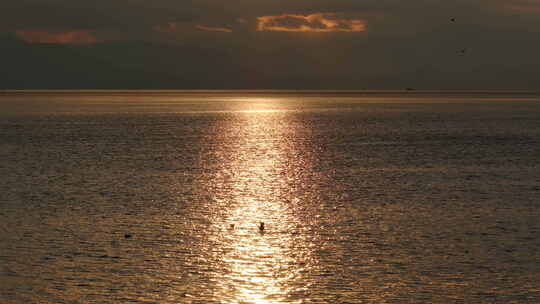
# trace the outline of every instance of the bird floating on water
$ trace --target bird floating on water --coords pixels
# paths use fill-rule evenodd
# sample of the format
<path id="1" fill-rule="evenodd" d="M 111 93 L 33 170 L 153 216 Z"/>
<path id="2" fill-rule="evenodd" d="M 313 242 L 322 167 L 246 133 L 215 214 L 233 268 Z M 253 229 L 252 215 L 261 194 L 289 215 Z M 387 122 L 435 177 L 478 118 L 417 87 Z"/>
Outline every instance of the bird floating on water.
<path id="1" fill-rule="evenodd" d="M 259 231 L 262 232 L 264 231 L 265 227 L 265 226 L 264 222 L 260 222 L 259 227 Z"/>

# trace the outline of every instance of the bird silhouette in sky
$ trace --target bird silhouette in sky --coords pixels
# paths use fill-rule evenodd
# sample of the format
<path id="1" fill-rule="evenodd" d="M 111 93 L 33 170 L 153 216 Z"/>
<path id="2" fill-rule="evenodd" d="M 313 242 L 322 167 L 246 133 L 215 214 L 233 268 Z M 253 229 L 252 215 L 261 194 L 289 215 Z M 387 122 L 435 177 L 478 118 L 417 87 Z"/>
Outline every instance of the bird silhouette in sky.
<path id="1" fill-rule="evenodd" d="M 462 56 L 466 54 L 467 52 L 467 48 L 463 48 L 457 51 L 458 55 L 461 55 Z M 451 17 L 453 18 L 450 18 L 450 22 L 454 23 L 456 22 L 456 18 L 455 17 Z"/>

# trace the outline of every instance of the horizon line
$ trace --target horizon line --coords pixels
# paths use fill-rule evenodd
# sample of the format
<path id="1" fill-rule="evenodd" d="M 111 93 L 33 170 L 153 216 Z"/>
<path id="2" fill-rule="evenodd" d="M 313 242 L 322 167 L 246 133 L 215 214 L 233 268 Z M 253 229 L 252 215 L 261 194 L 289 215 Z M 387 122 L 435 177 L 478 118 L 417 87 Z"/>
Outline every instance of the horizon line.
<path id="1" fill-rule="evenodd" d="M 114 93 L 118 94 L 141 93 L 157 93 L 198 94 L 202 93 L 209 94 L 225 94 L 232 93 L 255 94 L 356 94 L 417 94 L 528 94 L 533 95 L 540 94 L 540 90 L 510 89 L 427 89 L 429 90 L 405 88 L 407 89 L 385 89 L 381 90 L 367 89 L 0 89 L 0 94 L 20 94 L 24 93 L 35 94 L 43 93 L 44 94 L 56 93 L 60 94 L 87 93 Z"/>

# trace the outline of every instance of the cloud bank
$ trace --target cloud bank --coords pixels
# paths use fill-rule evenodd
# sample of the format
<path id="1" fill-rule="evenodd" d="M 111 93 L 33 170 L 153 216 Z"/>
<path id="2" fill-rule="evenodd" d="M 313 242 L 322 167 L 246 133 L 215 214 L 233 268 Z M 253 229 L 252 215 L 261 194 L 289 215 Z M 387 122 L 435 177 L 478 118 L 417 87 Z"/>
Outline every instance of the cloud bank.
<path id="1" fill-rule="evenodd" d="M 511 1 L 506 1 L 503 3 L 503 7 L 510 11 L 526 14 L 536 14 L 540 13 L 540 1 L 536 0 L 515 0 Z"/>
<path id="2" fill-rule="evenodd" d="M 15 33 L 18 38 L 28 43 L 35 44 L 72 44 L 77 45 L 94 44 L 99 42 L 95 35 L 88 31 L 82 30 L 65 31 L 61 32 L 55 32 L 39 30 L 17 30 Z"/>
<path id="3" fill-rule="evenodd" d="M 270 16 L 262 16 L 257 18 L 257 30 L 260 31 L 297 32 L 320 32 L 324 33 L 335 32 L 364 32 L 367 28 L 367 22 L 362 19 L 349 19 L 339 18 L 337 14 L 333 13 L 315 13 L 308 15 L 286 14 Z"/>
<path id="4" fill-rule="evenodd" d="M 453 1 L 307 0 L 236 0 L 228 2 L 212 0 L 128 0 L 97 0 L 93 1 L 63 0 L 3 0 L 0 12 L 0 40 L 2 75 L 0 82 L 4 87 L 49 88 L 71 87 L 184 88 L 399 88 L 409 87 L 432 89 L 455 88 L 539 88 L 540 71 L 540 39 L 540 0 L 457 0 Z M 28 80 L 32 74 L 36 82 Z"/>
<path id="5" fill-rule="evenodd" d="M 231 29 L 224 27 L 214 27 L 201 25 L 197 25 L 196 28 L 196 29 L 204 31 L 208 31 L 219 32 L 231 33 L 232 31 Z"/>

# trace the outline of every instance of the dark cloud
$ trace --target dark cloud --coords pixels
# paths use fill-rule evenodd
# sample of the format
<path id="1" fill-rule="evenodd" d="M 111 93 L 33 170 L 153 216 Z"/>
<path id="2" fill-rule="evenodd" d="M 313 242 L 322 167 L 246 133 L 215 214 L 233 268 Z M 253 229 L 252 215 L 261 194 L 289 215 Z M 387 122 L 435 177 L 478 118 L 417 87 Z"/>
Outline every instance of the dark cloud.
<path id="1" fill-rule="evenodd" d="M 193 10 L 171 9 L 170 5 L 161 5 L 157 2 L 117 0 L 78 1 L 62 0 L 5 0 L 0 15 L 0 30 L 12 30 L 22 28 L 34 28 L 55 29 L 78 28 L 91 30 L 116 29 L 127 29 L 138 30 L 166 20 L 190 21 L 196 19 Z"/>

